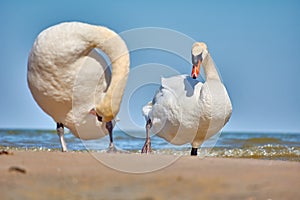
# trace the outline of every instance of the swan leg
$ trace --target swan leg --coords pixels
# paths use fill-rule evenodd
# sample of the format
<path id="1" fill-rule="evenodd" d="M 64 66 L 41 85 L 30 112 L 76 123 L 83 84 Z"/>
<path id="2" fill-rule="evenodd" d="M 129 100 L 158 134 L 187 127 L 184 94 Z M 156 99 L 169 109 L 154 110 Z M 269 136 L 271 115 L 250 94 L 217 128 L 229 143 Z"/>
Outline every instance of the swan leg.
<path id="1" fill-rule="evenodd" d="M 113 130 L 113 126 L 111 121 L 109 122 L 108 123 L 107 121 L 106 126 L 107 131 L 108 129 L 110 142 L 109 145 L 107 153 L 108 152 L 117 152 L 117 150 L 114 145 L 113 140 L 113 136 L 112 134 Z"/>
<path id="2" fill-rule="evenodd" d="M 59 137 L 62 149 L 62 152 L 67 152 L 67 148 L 66 143 L 64 139 L 64 125 L 61 123 L 57 123 L 57 133 Z"/>
<path id="3" fill-rule="evenodd" d="M 141 152 L 142 153 L 150 153 L 152 151 L 151 146 L 150 133 L 150 129 L 152 125 L 151 119 L 149 119 L 146 124 L 146 140 Z"/>
<path id="4" fill-rule="evenodd" d="M 192 147 L 191 154 L 191 156 L 197 156 L 197 152 L 198 148 L 196 148 Z"/>

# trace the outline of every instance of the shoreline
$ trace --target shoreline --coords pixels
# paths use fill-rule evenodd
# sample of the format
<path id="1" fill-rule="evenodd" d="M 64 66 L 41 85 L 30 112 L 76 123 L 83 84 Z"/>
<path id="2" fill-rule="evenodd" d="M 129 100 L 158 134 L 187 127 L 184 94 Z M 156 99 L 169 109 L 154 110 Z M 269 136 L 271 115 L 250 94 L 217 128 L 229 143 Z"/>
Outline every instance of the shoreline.
<path id="1" fill-rule="evenodd" d="M 9 151 L 13 154 L 0 154 L 0 190 L 2 199 L 141 199 L 249 199 L 298 199 L 300 195 L 300 162 L 287 161 L 229 158 L 203 158 L 187 156 L 176 157 L 169 155 L 149 155 L 113 153 L 97 153 L 93 154 L 86 152 L 55 152 Z M 148 173 L 129 173 L 119 171 L 111 168 L 127 169 L 134 171 L 142 169 Z M 155 167 L 160 170 L 151 171 Z"/>

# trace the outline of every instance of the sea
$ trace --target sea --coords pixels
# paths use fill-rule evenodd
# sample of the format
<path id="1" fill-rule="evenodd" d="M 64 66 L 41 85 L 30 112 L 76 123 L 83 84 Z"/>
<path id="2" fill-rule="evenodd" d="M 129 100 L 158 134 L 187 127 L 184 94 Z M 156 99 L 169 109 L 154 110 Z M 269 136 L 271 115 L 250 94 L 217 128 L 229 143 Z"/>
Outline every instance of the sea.
<path id="1" fill-rule="evenodd" d="M 291 161 L 300 162 L 300 134 L 294 133 L 288 133 L 244 132 L 222 132 L 209 139 L 207 139 L 199 149 L 199 155 L 205 157 L 241 158 Z M 26 130 L 0 129 L 0 150 L 12 151 L 16 150 L 25 151 L 60 151 L 61 147 L 55 130 L 38 130 L 24 129 Z M 116 147 L 120 152 L 135 153 L 140 153 L 145 141 L 145 133 L 142 131 L 114 131 L 114 143 Z M 109 140 L 108 136 L 101 139 L 93 140 L 82 140 L 77 138 L 70 133 L 65 133 L 65 140 L 69 151 L 78 151 L 83 152 L 87 151 L 100 152 L 104 152 L 108 150 Z M 152 154 L 183 155 L 190 155 L 191 145 L 187 144 L 178 146 L 171 144 L 154 134 L 151 138 Z"/>

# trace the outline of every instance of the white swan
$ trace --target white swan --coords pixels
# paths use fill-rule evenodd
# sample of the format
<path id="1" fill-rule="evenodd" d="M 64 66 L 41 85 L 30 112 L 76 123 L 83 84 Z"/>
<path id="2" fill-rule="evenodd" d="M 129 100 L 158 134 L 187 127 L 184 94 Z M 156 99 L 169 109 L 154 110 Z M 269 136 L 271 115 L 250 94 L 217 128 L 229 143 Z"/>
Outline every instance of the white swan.
<path id="1" fill-rule="evenodd" d="M 193 64 L 192 77 L 185 75 L 180 75 L 167 78 L 162 78 L 160 88 L 157 92 L 153 100 L 143 107 L 143 114 L 146 120 L 146 140 L 141 153 L 147 153 L 151 151 L 150 130 L 154 133 L 173 144 L 179 145 L 187 143 L 192 143 L 192 148 L 191 155 L 197 155 L 197 150 L 204 140 L 212 136 L 220 131 L 230 118 L 232 110 L 232 106 L 225 87 L 222 83 L 214 63 L 205 43 L 195 43 L 192 48 L 192 60 Z M 196 80 L 200 71 L 200 68 L 201 62 L 206 76 L 206 81 L 202 83 Z"/>
<path id="2" fill-rule="evenodd" d="M 115 117 L 119 110 L 127 79 L 129 70 L 129 56 L 126 44 L 116 33 L 105 27 L 92 25 L 79 22 L 65 22 L 51 27 L 41 32 L 36 39 L 29 55 L 28 62 L 28 74 L 27 72 L 28 85 L 35 100 L 40 107 L 57 122 L 57 132 L 59 136 L 62 147 L 62 151 L 68 151 L 63 137 L 64 131 L 64 126 L 68 128 L 77 137 L 84 139 L 94 139 L 102 137 L 109 133 L 110 135 L 110 148 L 113 149 L 112 133 L 113 125 L 112 121 Z M 110 59 L 112 66 L 112 73 L 110 70 L 104 58 L 96 52 L 95 48 L 101 49 Z"/>

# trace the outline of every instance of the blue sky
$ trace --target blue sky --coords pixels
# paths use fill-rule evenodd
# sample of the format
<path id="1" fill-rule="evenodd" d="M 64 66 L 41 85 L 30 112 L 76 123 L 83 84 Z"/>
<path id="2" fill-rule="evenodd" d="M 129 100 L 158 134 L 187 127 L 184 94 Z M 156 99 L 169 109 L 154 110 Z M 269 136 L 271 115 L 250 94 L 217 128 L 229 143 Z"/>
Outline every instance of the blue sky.
<path id="1" fill-rule="evenodd" d="M 231 119 L 224 129 L 226 131 L 271 131 L 300 132 L 300 66 L 299 62 L 300 42 L 300 5 L 299 1 L 284 0 L 280 1 L 273 0 L 235 1 L 201 1 L 197 0 L 173 1 L 162 1 L 158 0 L 144 1 L 124 1 L 120 0 L 94 1 L 89 0 L 79 1 L 54 0 L 50 1 L 27 1 L 1 0 L 0 5 L 0 47 L 0 89 L 1 93 L 0 104 L 1 111 L 0 118 L 0 128 L 44 128 L 55 129 L 55 124 L 51 118 L 44 114 L 34 101 L 27 86 L 26 75 L 28 54 L 36 36 L 45 28 L 63 21 L 80 21 L 107 26 L 119 33 L 136 28 L 151 27 L 158 27 L 170 29 L 182 33 L 195 40 L 206 42 L 227 88 L 233 104 L 233 114 Z M 179 73 L 190 73 L 190 66 L 188 62 L 177 59 L 165 52 L 147 50 L 132 52 L 131 57 L 132 69 L 148 63 L 156 63 L 168 66 Z M 140 110 L 142 105 L 151 100 L 157 85 L 150 84 L 135 91 L 129 103 L 130 118 L 139 126 L 143 126 L 143 118 Z M 166 75 L 157 71 L 157 77 Z"/>

